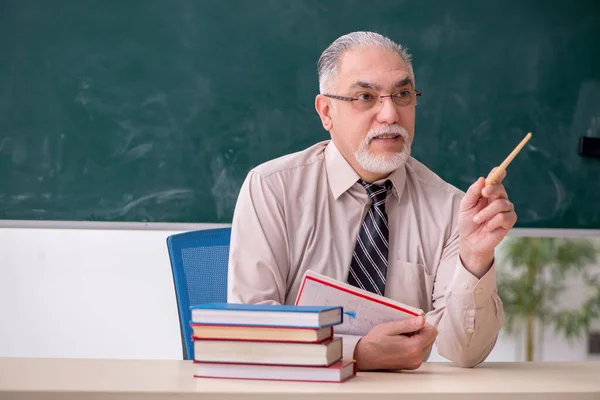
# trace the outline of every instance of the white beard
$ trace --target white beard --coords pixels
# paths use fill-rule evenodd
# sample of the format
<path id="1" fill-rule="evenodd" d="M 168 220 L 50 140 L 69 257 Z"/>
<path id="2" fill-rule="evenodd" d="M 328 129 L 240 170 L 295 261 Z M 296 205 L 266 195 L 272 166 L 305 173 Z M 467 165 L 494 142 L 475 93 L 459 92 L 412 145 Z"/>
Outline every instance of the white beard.
<path id="1" fill-rule="evenodd" d="M 389 173 L 402 166 L 410 156 L 411 150 L 411 142 L 408 132 L 401 126 L 395 124 L 380 127 L 376 130 L 370 131 L 355 153 L 355 158 L 361 168 L 369 172 L 380 174 Z M 403 148 L 398 152 L 391 155 L 372 155 L 369 149 L 369 145 L 372 139 L 376 136 L 389 133 L 398 134 L 403 138 Z"/>

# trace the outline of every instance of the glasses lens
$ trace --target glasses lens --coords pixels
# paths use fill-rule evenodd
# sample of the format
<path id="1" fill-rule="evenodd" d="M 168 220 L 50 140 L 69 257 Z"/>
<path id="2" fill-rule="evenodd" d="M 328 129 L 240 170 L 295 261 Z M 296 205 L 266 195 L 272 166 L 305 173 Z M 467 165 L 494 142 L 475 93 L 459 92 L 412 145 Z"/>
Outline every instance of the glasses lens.
<path id="1" fill-rule="evenodd" d="M 379 100 L 379 96 L 373 93 L 365 92 L 361 92 L 351 96 L 357 99 L 353 103 L 354 107 L 359 110 L 364 111 L 372 108 Z"/>
<path id="2" fill-rule="evenodd" d="M 410 106 L 416 104 L 416 92 L 412 90 L 405 89 L 391 96 L 393 100 L 395 105 L 400 106 Z"/>

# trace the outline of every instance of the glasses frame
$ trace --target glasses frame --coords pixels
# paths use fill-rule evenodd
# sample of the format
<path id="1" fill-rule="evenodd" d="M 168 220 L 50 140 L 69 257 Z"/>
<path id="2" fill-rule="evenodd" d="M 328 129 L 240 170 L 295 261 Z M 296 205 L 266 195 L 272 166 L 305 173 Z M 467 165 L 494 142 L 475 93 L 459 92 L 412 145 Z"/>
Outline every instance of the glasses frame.
<path id="1" fill-rule="evenodd" d="M 323 94 L 323 96 L 324 96 L 335 99 L 350 102 L 356 101 L 360 100 L 358 98 L 342 96 L 330 94 Z M 395 95 L 391 94 L 387 95 L 378 95 L 380 104 L 383 104 L 383 99 L 387 97 L 391 99 L 394 106 L 397 106 L 395 102 L 394 104 L 392 97 Z M 413 89 L 415 92 L 415 96 L 419 98 L 422 94 L 422 92 L 418 90 L 414 89 Z M 399 107 L 409 107 L 408 105 L 406 106 L 398 106 Z M 414 105 L 415 106 L 416 106 L 418 102 L 416 101 Z"/>

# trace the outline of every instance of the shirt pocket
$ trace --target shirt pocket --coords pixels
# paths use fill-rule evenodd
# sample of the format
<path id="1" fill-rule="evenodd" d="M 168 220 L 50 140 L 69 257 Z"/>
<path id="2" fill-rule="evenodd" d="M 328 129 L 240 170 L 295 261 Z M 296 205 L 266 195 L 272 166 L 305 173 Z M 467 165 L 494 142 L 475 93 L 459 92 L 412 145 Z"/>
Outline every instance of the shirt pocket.
<path id="1" fill-rule="evenodd" d="M 435 275 L 428 271 L 423 264 L 396 260 L 392 266 L 388 270 L 386 281 L 385 296 L 394 300 L 399 301 L 407 305 L 419 308 L 426 312 L 432 310 L 432 295 Z"/>

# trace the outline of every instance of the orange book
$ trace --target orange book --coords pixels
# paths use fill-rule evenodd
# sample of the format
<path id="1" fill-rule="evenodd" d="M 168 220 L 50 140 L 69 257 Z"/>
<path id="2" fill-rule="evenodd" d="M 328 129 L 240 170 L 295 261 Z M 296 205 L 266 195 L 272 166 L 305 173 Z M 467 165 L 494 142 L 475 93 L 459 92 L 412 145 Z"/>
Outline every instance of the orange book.
<path id="1" fill-rule="evenodd" d="M 331 339 L 333 335 L 333 327 L 315 328 L 294 328 L 284 327 L 262 326 L 226 325 L 217 325 L 191 324 L 194 339 L 244 340 L 263 341 L 303 342 L 318 343 Z"/>

